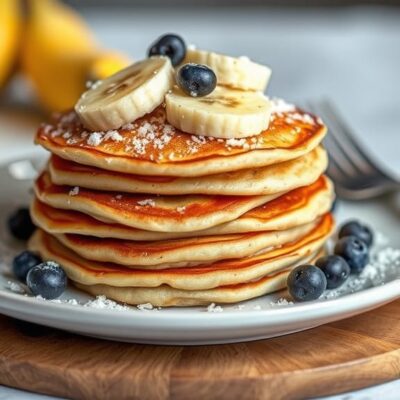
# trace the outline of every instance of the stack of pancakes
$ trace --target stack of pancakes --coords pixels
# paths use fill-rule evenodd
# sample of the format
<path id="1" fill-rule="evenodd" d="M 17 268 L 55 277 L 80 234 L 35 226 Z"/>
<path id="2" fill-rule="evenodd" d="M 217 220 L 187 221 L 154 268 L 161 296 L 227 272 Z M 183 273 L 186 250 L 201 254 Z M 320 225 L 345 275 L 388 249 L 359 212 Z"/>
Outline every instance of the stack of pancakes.
<path id="1" fill-rule="evenodd" d="M 119 129 L 103 132 L 88 132 L 74 112 L 60 114 L 39 129 L 36 141 L 52 153 L 48 165 L 35 183 L 35 199 L 31 208 L 33 220 L 39 228 L 30 242 L 30 249 L 39 253 L 42 258 L 59 262 L 76 286 L 87 292 L 130 304 L 150 303 L 156 306 L 186 306 L 216 303 L 235 303 L 285 288 L 287 275 L 294 266 L 314 260 L 320 255 L 334 225 L 330 211 L 334 195 L 331 182 L 323 174 L 327 165 L 327 154 L 320 144 L 327 130 L 318 118 L 279 101 L 275 101 L 268 129 L 256 136 L 240 139 L 220 139 L 188 134 L 168 125 L 163 104 L 151 113 Z"/>

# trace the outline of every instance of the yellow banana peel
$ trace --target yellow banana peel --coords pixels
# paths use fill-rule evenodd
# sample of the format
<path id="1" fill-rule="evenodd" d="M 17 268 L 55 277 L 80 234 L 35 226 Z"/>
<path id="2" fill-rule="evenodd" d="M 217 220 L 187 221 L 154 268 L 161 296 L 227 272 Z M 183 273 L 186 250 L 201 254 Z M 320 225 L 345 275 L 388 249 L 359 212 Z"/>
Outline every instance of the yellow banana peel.
<path id="1" fill-rule="evenodd" d="M 32 84 L 42 105 L 49 111 L 59 111 L 72 108 L 84 90 L 87 81 L 101 79 L 112 74 L 128 65 L 130 61 L 127 57 L 120 54 L 104 50 L 99 47 L 89 28 L 77 13 L 65 5 L 56 0 L 29 0 L 29 10 L 22 49 L 21 64 L 22 70 Z"/>
<path id="2" fill-rule="evenodd" d="M 17 59 L 19 50 L 19 44 L 21 39 L 22 25 L 22 17 L 19 0 L 1 0 L 0 3 L 0 88 L 2 88 L 8 81 L 17 63 Z"/>
<path id="3" fill-rule="evenodd" d="M 103 50 L 105 51 L 100 51 L 99 55 L 94 59 L 89 69 L 88 76 L 89 80 L 94 81 L 103 79 L 119 71 L 127 66 L 133 61 L 124 54 L 119 52 L 111 51 Z"/>

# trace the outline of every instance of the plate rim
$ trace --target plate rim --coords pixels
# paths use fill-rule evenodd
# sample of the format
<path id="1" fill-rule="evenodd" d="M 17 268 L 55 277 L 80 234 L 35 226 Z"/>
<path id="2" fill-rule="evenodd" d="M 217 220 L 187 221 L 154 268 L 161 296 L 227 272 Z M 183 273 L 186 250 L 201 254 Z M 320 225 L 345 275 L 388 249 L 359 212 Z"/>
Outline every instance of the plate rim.
<path id="1" fill-rule="evenodd" d="M 229 322 L 234 326 L 232 319 L 239 314 L 241 318 L 240 327 L 259 322 L 263 326 L 273 326 L 279 321 L 284 324 L 295 321 L 307 321 L 312 315 L 319 314 L 321 317 L 335 315 L 334 309 L 339 310 L 338 315 L 348 312 L 360 310 L 400 298 L 400 278 L 395 278 L 387 283 L 335 298 L 329 299 L 321 299 L 306 303 L 296 303 L 286 306 L 278 306 L 260 310 L 250 309 L 243 310 L 227 309 L 217 313 L 204 311 L 196 310 L 190 313 L 189 308 L 168 309 L 166 313 L 161 310 L 139 310 L 134 308 L 125 310 L 111 309 L 101 309 L 63 303 L 58 303 L 16 293 L 8 292 L 6 288 L 0 290 L 0 299 L 7 303 L 0 303 L 0 311 L 21 311 L 26 314 L 34 307 L 38 307 L 31 316 L 61 309 L 69 311 L 77 318 L 89 315 L 93 318 L 107 317 L 108 321 L 101 320 L 98 325 L 108 325 L 117 318 L 121 322 L 128 322 L 127 326 L 132 325 L 133 321 L 143 323 L 150 322 L 154 323 L 158 321 L 163 322 L 163 327 L 174 326 L 172 323 L 165 325 L 166 321 L 173 319 L 175 323 L 179 321 L 190 325 L 191 322 L 202 323 L 211 321 L 221 323 L 226 327 Z M 49 320 L 60 320 L 65 321 L 66 317 L 51 314 Z M 304 317 L 298 315 L 300 308 Z M 379 297 L 375 296 L 379 293 Z M 280 321 L 284 316 L 284 320 Z"/>

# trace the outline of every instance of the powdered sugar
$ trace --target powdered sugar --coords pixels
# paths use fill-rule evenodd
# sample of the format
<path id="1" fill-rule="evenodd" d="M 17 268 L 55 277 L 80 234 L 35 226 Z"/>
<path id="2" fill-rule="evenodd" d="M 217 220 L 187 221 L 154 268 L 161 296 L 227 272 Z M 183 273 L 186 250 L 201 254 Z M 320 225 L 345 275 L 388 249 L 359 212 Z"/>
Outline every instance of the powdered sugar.
<path id="1" fill-rule="evenodd" d="M 211 303 L 207 308 L 207 312 L 218 313 L 223 312 L 223 308 L 221 306 L 214 304 L 216 303 Z"/>
<path id="2" fill-rule="evenodd" d="M 23 286 L 22 286 L 18 283 L 10 281 L 8 281 L 7 284 L 8 289 L 13 292 L 16 293 L 20 294 L 24 294 L 26 292 Z"/>
<path id="3" fill-rule="evenodd" d="M 89 136 L 87 140 L 87 144 L 90 146 L 95 146 L 93 147 L 99 146 L 103 139 L 102 136 L 103 135 L 99 132 L 92 132 Z"/>
<path id="4" fill-rule="evenodd" d="M 79 190 L 80 190 L 78 186 L 75 186 L 74 188 L 69 191 L 69 195 L 71 196 L 75 196 L 79 194 Z"/>
<path id="5" fill-rule="evenodd" d="M 151 149 L 161 151 L 172 140 L 175 130 L 175 128 L 170 125 L 160 116 L 151 118 L 150 121 L 145 121 L 141 123 L 133 123 L 129 125 L 130 130 L 135 130 L 138 134 L 131 139 L 132 150 L 137 154 L 142 155 Z"/>
<path id="6" fill-rule="evenodd" d="M 110 131 L 108 131 L 104 136 L 104 140 L 111 140 L 115 142 L 119 142 L 123 141 L 123 137 L 120 135 L 118 131 L 114 130 Z"/>
<path id="7" fill-rule="evenodd" d="M 89 300 L 85 302 L 80 302 L 74 298 L 68 299 L 59 299 L 47 300 L 40 296 L 34 297 L 39 300 L 45 301 L 58 304 L 65 304 L 69 305 L 102 310 L 106 310 L 125 311 L 133 310 L 135 309 L 125 304 L 121 304 L 109 299 L 103 295 L 98 295 L 95 299 Z M 156 310 L 160 310 L 160 307 L 155 307 L 149 303 L 137 305 L 137 310 L 143 311 Z"/>
<path id="8" fill-rule="evenodd" d="M 36 296 L 36 299 L 57 304 L 65 304 L 75 306 L 81 306 L 87 308 L 99 309 L 116 310 L 128 310 L 132 309 L 128 306 L 120 304 L 112 300 L 106 298 L 106 296 L 101 295 L 94 298 L 96 299 L 89 300 L 85 302 L 80 302 L 74 298 L 68 299 L 57 299 L 49 300 L 45 299 L 41 296 Z"/>
<path id="9" fill-rule="evenodd" d="M 150 303 L 145 303 L 137 305 L 137 308 L 142 311 L 149 311 L 154 309 L 154 306 Z"/>
<path id="10" fill-rule="evenodd" d="M 86 132 L 82 132 L 81 136 L 83 139 L 87 138 L 86 143 L 90 146 L 96 147 L 100 145 L 103 141 L 108 141 L 110 140 L 116 142 L 122 142 L 123 138 L 118 131 L 114 130 L 109 130 L 111 131 L 99 132 L 92 132 L 90 133 Z"/>
<path id="11" fill-rule="evenodd" d="M 249 147 L 249 144 L 248 144 L 246 139 L 243 138 L 239 139 L 232 138 L 226 140 L 226 146 L 229 147 L 240 147 L 245 148 L 245 146 Z"/>
<path id="12" fill-rule="evenodd" d="M 127 310 L 131 309 L 128 306 L 117 303 L 115 301 L 108 299 L 104 296 L 100 295 L 102 296 L 97 296 L 96 299 L 88 301 L 88 302 L 83 304 L 84 307 L 88 307 L 97 309 L 101 309 L 122 310 Z"/>
<path id="13" fill-rule="evenodd" d="M 144 200 L 138 201 L 137 204 L 141 206 L 146 206 L 155 207 L 156 204 L 154 200 L 152 199 L 146 199 Z"/>
<path id="14" fill-rule="evenodd" d="M 82 305 L 75 299 L 54 299 L 50 300 L 46 299 L 39 295 L 35 297 L 38 300 L 54 303 L 59 304 L 66 304 L 76 306 Z"/>
<path id="15" fill-rule="evenodd" d="M 271 307 L 282 306 L 287 306 L 295 304 L 291 301 L 286 300 L 288 299 L 283 298 L 279 298 L 278 300 L 269 303 Z"/>

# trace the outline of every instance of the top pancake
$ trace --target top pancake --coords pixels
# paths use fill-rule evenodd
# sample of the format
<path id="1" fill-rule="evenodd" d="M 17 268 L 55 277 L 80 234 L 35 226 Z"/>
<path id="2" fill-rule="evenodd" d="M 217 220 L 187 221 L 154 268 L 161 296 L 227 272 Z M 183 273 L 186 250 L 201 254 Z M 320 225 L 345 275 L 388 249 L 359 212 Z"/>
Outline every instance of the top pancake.
<path id="1" fill-rule="evenodd" d="M 60 157 L 82 164 L 119 172 L 142 175 L 194 177 L 265 166 L 293 159 L 308 153 L 320 143 L 326 132 L 326 128 L 318 118 L 293 107 L 276 107 L 272 115 L 269 128 L 257 136 L 241 139 L 217 139 L 210 137 L 196 136 L 185 133 L 174 128 L 166 122 L 165 111 L 162 105 L 156 110 L 140 119 L 117 130 L 105 132 L 87 132 L 74 112 L 65 113 L 56 115 L 50 123 L 44 124 L 39 128 L 36 138 L 36 142 Z"/>

